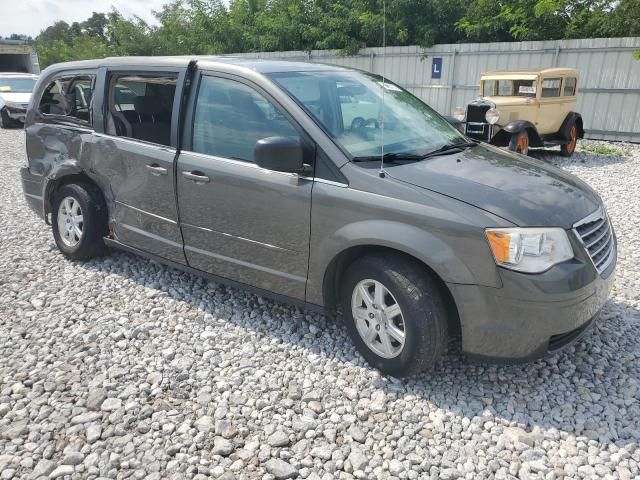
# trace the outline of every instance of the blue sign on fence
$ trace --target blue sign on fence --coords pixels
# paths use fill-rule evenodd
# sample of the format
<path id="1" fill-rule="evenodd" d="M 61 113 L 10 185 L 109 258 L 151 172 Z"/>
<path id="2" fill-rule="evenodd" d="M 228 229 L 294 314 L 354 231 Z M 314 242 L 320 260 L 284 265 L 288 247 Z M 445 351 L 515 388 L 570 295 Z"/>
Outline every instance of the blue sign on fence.
<path id="1" fill-rule="evenodd" d="M 432 61 L 432 78 L 436 79 L 440 79 L 441 78 L 442 66 L 442 58 L 433 58 Z"/>

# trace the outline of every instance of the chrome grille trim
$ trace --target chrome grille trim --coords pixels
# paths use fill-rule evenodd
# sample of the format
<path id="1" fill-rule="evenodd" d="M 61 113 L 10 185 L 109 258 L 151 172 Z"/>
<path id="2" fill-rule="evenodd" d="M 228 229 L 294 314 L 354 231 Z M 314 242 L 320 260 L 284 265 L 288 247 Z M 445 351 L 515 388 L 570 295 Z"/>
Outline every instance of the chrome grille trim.
<path id="1" fill-rule="evenodd" d="M 614 257 L 615 249 L 615 244 L 614 237 L 610 222 L 606 213 L 602 207 L 600 208 L 573 226 L 573 230 L 585 249 L 597 271 L 601 274 L 607 269 Z"/>

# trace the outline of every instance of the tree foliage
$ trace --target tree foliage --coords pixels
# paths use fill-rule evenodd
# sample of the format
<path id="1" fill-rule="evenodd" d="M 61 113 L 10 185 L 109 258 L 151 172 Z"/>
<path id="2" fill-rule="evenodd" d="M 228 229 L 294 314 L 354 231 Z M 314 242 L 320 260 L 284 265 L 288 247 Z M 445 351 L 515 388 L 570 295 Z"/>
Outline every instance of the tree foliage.
<path id="1" fill-rule="evenodd" d="M 257 51 L 337 49 L 346 54 L 352 54 L 364 47 L 382 45 L 382 0 L 231 0 L 228 4 L 220 0 L 172 0 L 154 13 L 155 21 L 150 24 L 138 17 L 124 18 L 116 9 L 106 14 L 95 13 L 85 21 L 69 24 L 60 20 L 44 30 L 35 39 L 42 66 L 46 66 L 56 62 L 116 55 L 161 55 L 220 54 Z M 640 2 L 635 0 L 420 0 L 387 0 L 386 45 L 429 45 L 440 43 L 540 40 L 640 35 Z"/>

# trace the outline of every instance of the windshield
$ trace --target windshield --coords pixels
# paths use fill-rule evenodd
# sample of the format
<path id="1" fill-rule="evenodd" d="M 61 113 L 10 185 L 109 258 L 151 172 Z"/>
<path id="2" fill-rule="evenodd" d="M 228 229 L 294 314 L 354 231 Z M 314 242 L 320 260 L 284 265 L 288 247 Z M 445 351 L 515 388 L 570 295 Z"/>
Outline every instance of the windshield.
<path id="1" fill-rule="evenodd" d="M 486 80 L 482 81 L 482 96 L 510 96 L 531 97 L 535 97 L 536 93 L 536 80 L 509 80 L 502 79 L 498 80 Z"/>
<path id="2" fill-rule="evenodd" d="M 25 93 L 31 93 L 36 82 L 36 80 L 32 78 L 8 77 L 0 77 L 0 93 L 4 92 Z"/>
<path id="3" fill-rule="evenodd" d="M 352 158 L 380 155 L 385 154 L 402 154 L 423 155 L 445 145 L 466 142 L 460 133 L 428 106 L 410 93 L 387 81 L 383 84 L 381 77 L 354 71 L 328 71 L 324 72 L 287 72 L 270 74 L 271 78 L 279 85 L 316 120 Z M 382 101 L 384 91 L 384 112 Z"/>

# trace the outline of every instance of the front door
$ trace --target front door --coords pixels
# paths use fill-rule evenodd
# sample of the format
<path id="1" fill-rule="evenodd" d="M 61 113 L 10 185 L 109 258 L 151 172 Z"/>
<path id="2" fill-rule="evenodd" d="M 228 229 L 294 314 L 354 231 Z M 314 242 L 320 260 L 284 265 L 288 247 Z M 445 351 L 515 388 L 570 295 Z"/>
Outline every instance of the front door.
<path id="1" fill-rule="evenodd" d="M 105 133 L 97 145 L 99 161 L 95 165 L 102 177 L 107 179 L 114 197 L 113 216 L 115 221 L 112 227 L 115 238 L 122 243 L 176 262 L 185 263 L 181 234 L 179 229 L 174 187 L 175 183 L 174 164 L 176 153 L 176 132 L 173 126 L 177 117 L 183 71 L 157 72 L 120 71 L 110 73 L 107 78 L 106 89 Z"/>
<path id="2" fill-rule="evenodd" d="M 542 78 L 540 96 L 538 103 L 538 112 L 536 126 L 539 133 L 545 135 L 556 134 L 565 116 L 562 112 L 564 107 L 564 99 L 560 98 L 562 77 L 554 77 L 552 78 Z"/>
<path id="3" fill-rule="evenodd" d="M 178 200 L 186 257 L 190 266 L 226 278 L 299 299 L 304 299 L 308 264 L 312 180 L 293 174 L 262 169 L 254 163 L 254 146 L 259 139 L 274 136 L 301 136 L 300 132 L 283 112 L 266 94 L 249 85 L 230 78 L 202 75 L 194 108 L 193 125 L 187 129 L 186 149 L 180 155 L 177 167 Z"/>

